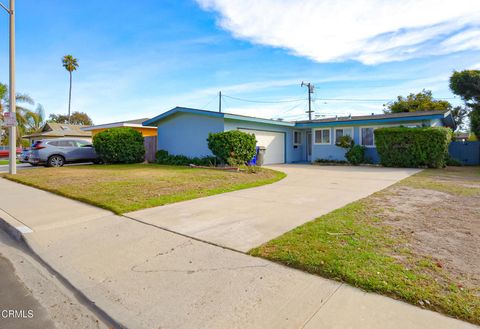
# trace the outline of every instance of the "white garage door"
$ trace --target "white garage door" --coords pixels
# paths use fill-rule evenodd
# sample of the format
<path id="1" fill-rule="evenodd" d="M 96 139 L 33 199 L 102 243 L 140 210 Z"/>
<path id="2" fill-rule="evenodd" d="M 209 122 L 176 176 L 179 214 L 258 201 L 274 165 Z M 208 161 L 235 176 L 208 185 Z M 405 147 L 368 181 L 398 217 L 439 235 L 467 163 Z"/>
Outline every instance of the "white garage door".
<path id="1" fill-rule="evenodd" d="M 245 129 L 238 129 L 241 131 L 248 133 L 254 134 L 256 138 L 257 142 L 257 146 L 262 146 L 266 147 L 264 162 L 264 164 L 270 164 L 285 163 L 285 140 L 284 133 L 281 133 L 264 131 Z"/>

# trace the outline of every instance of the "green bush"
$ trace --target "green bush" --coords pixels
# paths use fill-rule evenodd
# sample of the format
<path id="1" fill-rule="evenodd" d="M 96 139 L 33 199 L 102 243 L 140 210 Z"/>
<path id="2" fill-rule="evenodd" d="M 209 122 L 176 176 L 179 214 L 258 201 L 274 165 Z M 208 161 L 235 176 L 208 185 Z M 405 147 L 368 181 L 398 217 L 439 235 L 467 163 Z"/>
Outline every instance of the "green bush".
<path id="1" fill-rule="evenodd" d="M 448 154 L 445 161 L 447 166 L 463 166 L 463 164 L 458 160 L 454 158 L 453 158 Z"/>
<path id="2" fill-rule="evenodd" d="M 136 163 L 143 162 L 145 153 L 144 141 L 141 133 L 132 128 L 124 127 L 119 128 L 114 128 L 108 129 L 97 134 L 93 138 L 93 144 L 96 152 L 105 163 Z"/>
<path id="3" fill-rule="evenodd" d="M 214 155 L 221 161 L 235 166 L 240 164 L 244 164 L 252 159 L 256 153 L 256 140 L 254 135 L 236 130 L 232 130 L 230 131 L 215 133 L 210 133 L 207 139 L 209 148 Z"/>
<path id="4" fill-rule="evenodd" d="M 349 163 L 353 165 L 357 165 L 361 164 L 365 162 L 365 147 L 363 146 L 358 145 L 354 145 L 346 152 L 345 156 Z"/>
<path id="5" fill-rule="evenodd" d="M 324 164 L 347 164 L 349 163 L 345 160 L 339 160 L 327 159 L 319 158 L 314 161 L 315 163 Z"/>
<path id="6" fill-rule="evenodd" d="M 448 151 L 448 146 L 451 140 L 452 132 L 450 128 L 437 127 L 417 128 L 396 127 L 392 128 L 379 128 L 374 131 L 376 148 L 381 160 L 381 164 L 388 167 L 421 167 L 440 168 L 445 166 L 446 158 Z"/>
<path id="7" fill-rule="evenodd" d="M 343 148 L 348 149 L 352 147 L 353 147 L 354 143 L 353 139 L 351 136 L 347 135 L 343 136 L 336 142 L 336 145 Z"/>
<path id="8" fill-rule="evenodd" d="M 199 166 L 215 166 L 217 162 L 216 157 L 211 156 L 199 157 L 195 157 L 191 158 L 183 155 L 170 155 L 167 151 L 163 150 L 156 151 L 156 163 L 166 165 L 187 166 L 193 164 Z"/>

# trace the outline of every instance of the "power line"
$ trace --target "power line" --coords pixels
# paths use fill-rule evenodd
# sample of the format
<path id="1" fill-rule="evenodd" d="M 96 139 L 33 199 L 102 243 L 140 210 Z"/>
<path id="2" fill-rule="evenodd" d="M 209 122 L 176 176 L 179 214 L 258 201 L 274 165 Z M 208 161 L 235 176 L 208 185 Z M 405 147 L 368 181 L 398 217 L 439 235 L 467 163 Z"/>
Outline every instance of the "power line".
<path id="1" fill-rule="evenodd" d="M 311 98 L 312 102 L 319 101 L 317 102 L 327 101 L 350 102 L 386 102 L 395 101 L 397 98 L 385 99 L 354 98 Z M 280 103 L 290 103 L 308 100 L 305 98 L 292 99 L 280 100 L 261 100 L 249 99 L 237 97 L 226 95 L 222 93 L 222 99 L 227 98 L 234 100 L 245 102 L 256 103 L 269 103 L 273 104 Z M 448 97 L 444 98 L 434 98 L 434 100 L 450 100 L 459 99 L 456 97 Z"/>
<path id="2" fill-rule="evenodd" d="M 235 97 L 223 94 L 222 97 L 225 98 L 225 97 L 228 98 L 239 101 L 255 103 L 288 103 L 302 101 L 307 100 L 303 98 L 301 99 L 282 100 L 271 101 L 247 99 Z"/>
<path id="3" fill-rule="evenodd" d="M 397 99 L 366 99 L 348 98 L 316 98 L 315 101 L 336 101 L 355 102 L 387 102 L 394 101 Z M 455 97 L 451 97 L 447 98 L 432 98 L 435 100 L 449 100 L 458 99 Z"/>
<path id="4" fill-rule="evenodd" d="M 203 107 L 200 107 L 200 109 L 207 109 L 207 106 L 211 104 L 213 101 L 217 99 L 217 96 L 216 95 L 210 99 Z"/>

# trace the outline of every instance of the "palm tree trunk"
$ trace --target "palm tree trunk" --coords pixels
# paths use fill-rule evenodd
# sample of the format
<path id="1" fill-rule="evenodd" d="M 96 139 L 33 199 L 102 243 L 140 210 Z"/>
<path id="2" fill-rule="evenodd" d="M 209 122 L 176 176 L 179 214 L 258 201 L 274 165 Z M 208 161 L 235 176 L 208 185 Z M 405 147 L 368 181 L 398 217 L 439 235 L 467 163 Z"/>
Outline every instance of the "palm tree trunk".
<path id="1" fill-rule="evenodd" d="M 72 73 L 73 72 L 69 71 L 70 81 L 69 91 L 69 95 L 68 112 L 68 122 L 70 125 L 70 121 L 71 111 L 70 109 L 71 105 L 71 98 L 72 82 Z"/>

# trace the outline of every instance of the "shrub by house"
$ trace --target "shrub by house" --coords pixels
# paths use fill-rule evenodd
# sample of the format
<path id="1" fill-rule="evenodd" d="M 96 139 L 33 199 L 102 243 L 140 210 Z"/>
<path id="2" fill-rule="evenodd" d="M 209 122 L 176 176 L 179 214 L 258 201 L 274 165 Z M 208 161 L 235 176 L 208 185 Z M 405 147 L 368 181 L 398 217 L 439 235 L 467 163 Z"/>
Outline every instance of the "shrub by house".
<path id="1" fill-rule="evenodd" d="M 164 150 L 160 150 L 156 152 L 156 163 L 165 165 L 186 166 L 191 164 L 199 166 L 215 166 L 217 162 L 217 158 L 213 156 L 197 157 L 189 157 L 182 155 L 173 155 Z"/>
<path id="2" fill-rule="evenodd" d="M 437 127 L 415 128 L 396 127 L 392 128 L 379 128 L 374 131 L 376 148 L 379 155 L 381 164 L 388 167 L 421 167 L 440 168 L 446 165 L 446 159 L 448 152 L 448 146 L 451 140 L 452 132 L 449 128 Z"/>
<path id="3" fill-rule="evenodd" d="M 222 162 L 231 165 L 235 165 L 244 164 L 252 159 L 256 153 L 256 140 L 254 135 L 236 130 L 216 133 L 210 133 L 207 139 L 208 147 L 215 156 Z"/>
<path id="4" fill-rule="evenodd" d="M 365 162 L 365 147 L 360 145 L 355 145 L 352 136 L 346 135 L 340 138 L 336 145 L 343 148 L 347 150 L 345 154 L 345 157 L 349 163 L 353 165 L 357 165 L 361 164 Z"/>
<path id="5" fill-rule="evenodd" d="M 97 153 L 105 163 L 136 163 L 143 162 L 145 154 L 144 140 L 142 134 L 132 128 L 124 127 L 119 128 L 114 128 L 108 129 L 97 134 L 93 138 L 93 144 Z"/>

